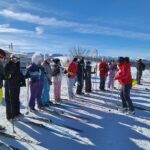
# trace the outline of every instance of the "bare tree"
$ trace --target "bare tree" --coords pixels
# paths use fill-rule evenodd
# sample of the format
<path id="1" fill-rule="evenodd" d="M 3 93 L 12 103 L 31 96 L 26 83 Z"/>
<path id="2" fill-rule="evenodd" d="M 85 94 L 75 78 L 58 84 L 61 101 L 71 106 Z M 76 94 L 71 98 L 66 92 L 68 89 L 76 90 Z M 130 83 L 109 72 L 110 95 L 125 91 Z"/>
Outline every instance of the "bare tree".
<path id="1" fill-rule="evenodd" d="M 69 50 L 71 56 L 76 57 L 83 57 L 84 55 L 84 57 L 88 56 L 88 55 L 90 51 L 91 50 L 84 49 L 80 47 L 74 47 Z"/>

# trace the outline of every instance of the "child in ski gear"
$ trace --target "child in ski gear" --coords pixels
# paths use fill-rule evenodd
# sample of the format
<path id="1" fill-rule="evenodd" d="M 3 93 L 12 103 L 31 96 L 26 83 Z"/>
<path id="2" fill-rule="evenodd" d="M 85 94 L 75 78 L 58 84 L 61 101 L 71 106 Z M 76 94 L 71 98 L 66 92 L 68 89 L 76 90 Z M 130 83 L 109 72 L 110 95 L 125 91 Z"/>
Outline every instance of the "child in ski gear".
<path id="1" fill-rule="evenodd" d="M 142 74 L 145 69 L 145 65 L 142 61 L 142 59 L 139 59 L 136 64 L 137 72 L 136 79 L 138 84 L 141 84 L 141 80 Z"/>
<path id="2" fill-rule="evenodd" d="M 100 90 L 105 90 L 105 85 L 106 79 L 108 75 L 108 69 L 109 71 L 108 65 L 105 60 L 105 58 L 103 58 L 99 64 L 100 80 Z"/>
<path id="3" fill-rule="evenodd" d="M 76 58 L 74 58 L 72 62 L 69 64 L 67 72 L 68 72 L 68 93 L 69 99 L 73 99 L 74 97 L 73 87 L 75 82 L 76 76 L 78 69 L 78 64 L 77 63 L 78 59 Z"/>
<path id="4" fill-rule="evenodd" d="M 10 58 L 10 61 L 6 64 L 5 69 L 5 92 L 6 108 L 6 116 L 8 120 L 13 119 L 17 116 L 21 114 L 20 111 L 20 103 L 19 98 L 20 92 L 21 76 L 20 67 L 19 56 L 12 54 Z"/>
<path id="5" fill-rule="evenodd" d="M 79 62 L 78 61 L 78 66 L 77 79 L 77 88 L 76 93 L 80 95 L 84 94 L 82 91 L 84 85 L 85 71 L 85 67 L 84 58 L 81 58 Z"/>
<path id="6" fill-rule="evenodd" d="M 114 60 L 112 60 L 109 64 L 109 75 L 108 88 L 112 88 L 113 90 L 114 86 L 114 78 L 116 73 L 117 67 L 117 66 Z"/>
<path id="7" fill-rule="evenodd" d="M 122 106 L 124 110 L 127 109 L 125 110 L 130 109 L 128 110 L 132 113 L 134 112 L 134 108 L 132 102 L 132 100 L 130 98 L 130 93 L 132 80 L 131 71 L 131 67 L 130 62 L 128 57 L 122 58 L 124 57 L 120 57 L 118 60 L 118 64 L 119 70 L 115 78 L 115 80 L 118 80 L 122 87 L 121 88 L 120 92 L 120 96 L 122 100 Z"/>
<path id="8" fill-rule="evenodd" d="M 49 96 L 50 89 L 50 85 L 52 85 L 52 80 L 51 82 L 52 78 L 51 80 L 52 72 L 50 63 L 51 61 L 50 56 L 47 54 L 45 54 L 44 57 L 44 61 L 42 65 L 43 66 L 45 70 L 44 79 L 44 88 L 42 94 L 42 105 L 44 106 L 48 106 L 50 102 L 50 94 Z"/>
<path id="9" fill-rule="evenodd" d="M 56 103 L 61 101 L 61 88 L 62 74 L 62 69 L 61 65 L 60 60 L 56 58 L 56 59 L 53 60 L 54 64 L 52 70 L 53 81 L 54 89 L 54 99 Z"/>
<path id="10" fill-rule="evenodd" d="M 26 77 L 30 78 L 30 91 L 31 95 L 30 93 L 29 107 L 31 111 L 34 111 L 35 109 L 35 100 L 37 100 L 37 104 L 40 109 L 41 106 L 41 102 L 40 104 L 41 100 L 40 102 L 41 98 L 41 94 L 39 94 L 39 90 L 40 80 L 41 73 L 40 69 L 38 65 L 41 61 L 41 59 L 42 59 L 40 54 L 35 53 L 32 57 L 32 63 L 27 69 L 27 73 Z"/>
<path id="11" fill-rule="evenodd" d="M 91 69 L 91 62 L 89 61 L 86 62 L 85 75 L 85 92 L 89 93 L 90 91 L 91 93 L 91 74 L 94 74 L 96 72 L 92 72 Z"/>

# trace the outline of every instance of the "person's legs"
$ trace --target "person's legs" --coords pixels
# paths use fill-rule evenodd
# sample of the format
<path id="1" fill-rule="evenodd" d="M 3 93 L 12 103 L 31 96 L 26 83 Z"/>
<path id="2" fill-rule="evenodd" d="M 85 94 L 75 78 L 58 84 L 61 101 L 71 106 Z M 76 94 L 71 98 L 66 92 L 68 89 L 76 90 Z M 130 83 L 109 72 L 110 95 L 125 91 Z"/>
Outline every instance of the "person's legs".
<path id="1" fill-rule="evenodd" d="M 15 106 L 16 110 L 15 108 L 15 114 L 16 116 L 20 114 L 20 96 L 19 98 L 20 92 L 20 87 L 19 86 L 15 88 L 15 93 L 14 98 L 16 102 L 15 101 Z"/>
<path id="2" fill-rule="evenodd" d="M 61 80 L 59 80 L 58 83 L 57 87 L 58 93 L 58 99 L 60 102 L 61 96 Z"/>
<path id="3" fill-rule="evenodd" d="M 127 108 L 127 104 L 124 96 L 125 91 L 125 87 L 123 85 L 120 90 L 120 95 L 122 102 L 122 108 Z"/>
<path id="4" fill-rule="evenodd" d="M 46 77 L 44 80 L 44 85 L 42 94 L 41 98 L 42 102 L 42 105 L 45 105 L 49 102 L 50 98 L 49 94 L 50 88 L 49 82 L 48 81 Z"/>
<path id="5" fill-rule="evenodd" d="M 103 77 L 100 77 L 100 90 L 103 90 Z"/>
<path id="6" fill-rule="evenodd" d="M 8 120 L 14 118 L 15 116 L 15 115 L 14 108 L 15 110 L 13 99 L 12 100 L 14 93 L 15 89 L 14 91 L 13 88 L 7 87 L 5 87 L 5 93 L 6 107 L 6 117 Z"/>
<path id="7" fill-rule="evenodd" d="M 110 88 L 111 86 L 111 74 L 109 74 L 109 79 L 107 88 Z"/>
<path id="8" fill-rule="evenodd" d="M 137 71 L 137 83 L 140 84 L 141 82 L 142 72 L 141 71 Z"/>
<path id="9" fill-rule="evenodd" d="M 105 85 L 106 77 L 100 77 L 100 90 L 105 90 Z"/>
<path id="10" fill-rule="evenodd" d="M 68 78 L 68 93 L 69 99 L 72 99 L 74 97 L 73 88 L 75 80 L 74 82 L 74 80 L 76 79 L 72 78 Z"/>
<path id="11" fill-rule="evenodd" d="M 56 80 L 54 80 L 53 84 L 54 82 L 54 100 L 57 101 L 58 99 L 58 90 L 57 92 L 58 88 L 58 81 Z"/>
<path id="12" fill-rule="evenodd" d="M 29 105 L 30 109 L 34 109 L 35 105 L 35 100 L 37 97 L 38 89 L 37 82 L 34 83 L 30 82 L 30 94 L 31 92 L 30 96 Z"/>
<path id="13" fill-rule="evenodd" d="M 44 84 L 44 80 L 42 78 L 39 82 L 39 84 L 37 84 L 38 88 L 37 99 L 38 108 L 41 108 L 42 106 L 42 102 L 41 98 L 43 90 Z"/>
<path id="14" fill-rule="evenodd" d="M 82 88 L 83 86 L 82 79 L 78 79 L 77 88 L 76 93 L 80 95 L 81 93 L 82 95 Z"/>
<path id="15" fill-rule="evenodd" d="M 130 85 L 126 85 L 124 91 L 124 97 L 128 105 L 130 111 L 134 111 L 134 107 L 131 99 L 130 100 L 130 95 L 131 85 L 129 84 Z"/>

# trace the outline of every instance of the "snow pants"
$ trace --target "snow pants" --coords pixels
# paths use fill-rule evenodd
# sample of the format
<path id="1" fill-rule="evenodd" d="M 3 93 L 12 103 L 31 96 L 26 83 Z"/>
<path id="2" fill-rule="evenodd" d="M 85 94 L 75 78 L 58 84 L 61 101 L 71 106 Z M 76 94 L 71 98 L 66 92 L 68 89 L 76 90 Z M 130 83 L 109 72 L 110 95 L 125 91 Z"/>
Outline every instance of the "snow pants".
<path id="1" fill-rule="evenodd" d="M 73 88 L 76 78 L 68 78 L 68 92 L 69 100 L 71 97 L 71 100 L 74 96 Z"/>
<path id="2" fill-rule="evenodd" d="M 44 86 L 41 99 L 42 103 L 43 106 L 47 104 L 48 104 L 48 103 L 50 100 L 50 93 L 49 95 L 50 89 L 50 85 L 48 81 L 46 76 L 45 75 L 44 82 Z"/>
<path id="3" fill-rule="evenodd" d="M 59 102 L 61 99 L 61 80 L 60 80 L 56 78 L 55 80 L 54 78 L 54 98 L 56 102 Z"/>
<path id="4" fill-rule="evenodd" d="M 114 81 L 115 73 L 111 73 L 111 71 L 109 75 L 108 88 L 114 88 Z"/>
<path id="5" fill-rule="evenodd" d="M 130 111 L 133 111 L 134 109 L 132 101 L 130 98 L 130 96 L 131 84 L 127 84 L 129 85 L 122 86 L 120 93 L 120 96 L 122 100 L 122 106 L 123 108 L 127 108 L 128 107 Z"/>
<path id="6" fill-rule="evenodd" d="M 100 90 L 105 90 L 105 87 L 106 77 L 100 77 Z"/>
<path id="7" fill-rule="evenodd" d="M 82 77 L 78 77 L 77 80 L 77 88 L 76 93 L 80 95 L 82 94 L 83 85 L 83 81 Z"/>
<path id="8" fill-rule="evenodd" d="M 136 79 L 138 84 L 142 84 L 141 83 L 142 71 L 137 71 L 137 74 Z"/>
<path id="9" fill-rule="evenodd" d="M 12 119 L 16 116 L 20 114 L 20 103 L 19 99 L 20 91 L 20 86 L 12 87 L 6 86 L 5 88 L 5 92 L 6 108 L 6 118 L 8 119 Z"/>
<path id="10" fill-rule="evenodd" d="M 35 100 L 37 100 L 37 104 L 39 109 L 42 105 L 41 102 L 41 98 L 44 84 L 44 80 L 40 80 L 36 82 L 30 82 L 30 92 L 31 94 L 29 104 L 29 106 L 32 110 L 35 106 Z"/>
<path id="11" fill-rule="evenodd" d="M 85 78 L 85 92 L 91 92 L 91 78 L 87 78 L 86 80 Z"/>

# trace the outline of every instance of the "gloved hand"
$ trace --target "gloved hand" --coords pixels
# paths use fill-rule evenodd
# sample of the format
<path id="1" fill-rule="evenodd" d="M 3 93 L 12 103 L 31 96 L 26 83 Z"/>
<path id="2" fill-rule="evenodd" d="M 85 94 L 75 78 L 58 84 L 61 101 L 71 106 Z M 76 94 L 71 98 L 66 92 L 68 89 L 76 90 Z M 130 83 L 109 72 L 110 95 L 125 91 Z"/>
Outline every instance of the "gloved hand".
<path id="1" fill-rule="evenodd" d="M 52 85 L 52 82 L 49 78 L 48 81 L 49 85 Z"/>

